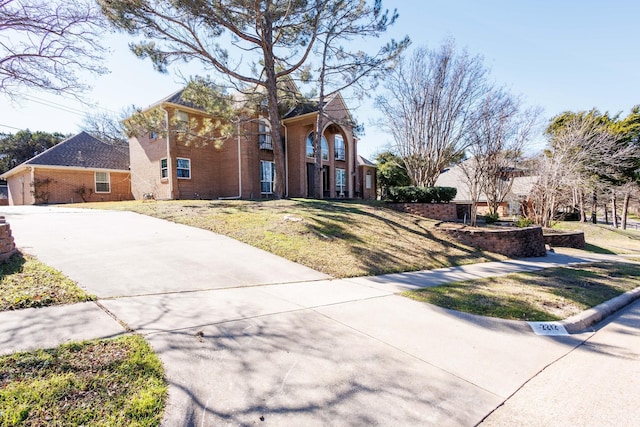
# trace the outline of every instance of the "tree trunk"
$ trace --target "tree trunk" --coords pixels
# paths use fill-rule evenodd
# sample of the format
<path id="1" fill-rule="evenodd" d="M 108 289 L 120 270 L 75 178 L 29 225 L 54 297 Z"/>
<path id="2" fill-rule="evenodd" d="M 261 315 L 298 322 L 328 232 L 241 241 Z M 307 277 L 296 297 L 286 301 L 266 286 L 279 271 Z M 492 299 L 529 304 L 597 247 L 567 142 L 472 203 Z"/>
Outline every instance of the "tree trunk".
<path id="1" fill-rule="evenodd" d="M 612 226 L 617 229 L 618 228 L 617 213 L 617 204 L 616 191 L 612 189 Z"/>
<path id="2" fill-rule="evenodd" d="M 592 197 L 592 209 L 591 220 L 593 224 L 597 224 L 597 194 L 595 189 L 594 189 Z"/>
<path id="3" fill-rule="evenodd" d="M 285 148 L 283 143 L 280 118 L 278 108 L 278 104 L 277 83 L 273 50 L 273 44 L 272 23 L 268 15 L 269 14 L 265 14 L 265 45 L 263 46 L 264 56 L 264 66 L 267 96 L 267 106 L 273 142 L 274 161 L 275 171 L 273 195 L 276 199 L 280 199 L 286 196 Z"/>
<path id="4" fill-rule="evenodd" d="M 578 199 L 580 215 L 580 222 L 586 223 L 587 221 L 586 213 L 585 208 L 585 201 L 584 192 L 582 189 L 578 189 Z"/>
<path id="5" fill-rule="evenodd" d="M 626 230 L 627 226 L 628 206 L 629 208 L 630 196 L 631 196 L 630 191 L 627 190 L 624 195 L 622 213 L 622 230 Z"/>

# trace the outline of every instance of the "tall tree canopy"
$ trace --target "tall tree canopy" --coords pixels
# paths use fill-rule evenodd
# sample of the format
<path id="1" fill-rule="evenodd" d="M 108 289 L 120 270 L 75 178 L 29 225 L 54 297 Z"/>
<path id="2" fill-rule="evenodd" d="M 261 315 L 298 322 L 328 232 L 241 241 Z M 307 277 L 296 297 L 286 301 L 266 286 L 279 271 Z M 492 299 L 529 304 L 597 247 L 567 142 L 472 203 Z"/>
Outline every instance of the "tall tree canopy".
<path id="1" fill-rule="evenodd" d="M 66 139 L 66 136 L 60 133 L 34 132 L 27 130 L 23 130 L 13 134 L 0 134 L 0 174 L 5 172 L 15 167 L 38 154 Z"/>
<path id="2" fill-rule="evenodd" d="M 381 37 L 396 20 L 398 16 L 397 9 L 391 13 L 387 10 L 383 10 L 381 0 L 375 0 L 371 6 L 364 0 L 336 0 L 326 2 L 323 15 L 320 21 L 316 45 L 314 51 L 317 64 L 305 68 L 311 70 L 317 79 L 318 93 L 317 102 L 318 118 L 314 135 L 315 164 L 314 189 L 314 197 L 322 198 L 321 176 L 323 169 L 321 147 L 321 138 L 326 120 L 339 121 L 336 117 L 325 116 L 326 96 L 349 88 L 352 93 L 360 97 L 365 95 L 375 87 L 381 75 L 393 69 L 398 58 L 411 41 L 406 37 L 400 41 L 391 40 L 378 47 L 373 41 Z M 347 44 L 355 39 L 366 41 L 359 46 L 366 45 L 367 49 L 351 49 Z M 354 127 L 356 123 L 345 123 Z"/>
<path id="3" fill-rule="evenodd" d="M 86 79 L 81 78 L 79 74 L 83 71 L 100 74 L 107 71 L 102 65 L 105 50 L 100 41 L 103 30 L 104 19 L 91 0 L 0 0 L 0 92 L 14 98 L 22 88 L 32 88 L 76 95 L 87 89 Z"/>
<path id="4" fill-rule="evenodd" d="M 165 72 L 170 64 L 176 61 L 198 61 L 208 70 L 224 75 L 240 90 L 247 91 L 264 90 L 274 149 L 275 170 L 274 196 L 283 197 L 285 193 L 284 148 L 282 144 L 280 117 L 278 110 L 278 82 L 300 68 L 311 54 L 326 1 L 316 0 L 224 0 L 211 2 L 202 0 L 186 1 L 160 0 L 98 0 L 104 13 L 116 27 L 141 38 L 130 45 L 133 52 L 140 57 L 150 59 L 157 70 Z"/>

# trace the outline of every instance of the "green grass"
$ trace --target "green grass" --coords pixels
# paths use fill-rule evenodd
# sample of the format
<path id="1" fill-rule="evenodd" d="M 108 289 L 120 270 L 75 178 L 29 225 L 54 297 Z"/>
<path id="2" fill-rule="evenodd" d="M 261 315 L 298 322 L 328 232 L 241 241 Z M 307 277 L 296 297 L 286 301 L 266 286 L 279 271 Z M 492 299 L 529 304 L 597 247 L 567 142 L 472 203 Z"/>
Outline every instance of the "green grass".
<path id="1" fill-rule="evenodd" d="M 58 271 L 40 262 L 35 258 L 24 254 L 16 253 L 5 263 L 0 264 L 0 311 L 53 305 L 66 304 L 94 300 L 95 297 L 86 293 L 73 282 Z"/>
<path id="2" fill-rule="evenodd" d="M 511 274 L 506 276 L 452 283 L 403 293 L 407 297 L 454 310 L 485 316 L 515 320 L 536 321 L 550 321 L 564 319 L 608 300 L 639 286 L 640 264 L 628 263 L 602 262 L 604 263 L 547 269 L 539 272 Z"/>
<path id="3" fill-rule="evenodd" d="M 385 207 L 383 203 L 294 199 L 274 201 L 214 201 L 196 200 L 192 201 L 122 202 L 88 203 L 76 206 L 104 209 L 128 210 L 208 230 L 225 235 L 335 277 L 339 278 L 412 271 L 504 259 L 501 255 L 483 252 L 455 241 L 438 231 L 435 226 L 437 221 L 397 212 Z"/>
<path id="4" fill-rule="evenodd" d="M 565 221 L 554 224 L 553 229 L 560 230 L 582 230 L 585 234 L 586 250 L 591 252 L 609 254 L 623 254 L 640 253 L 640 232 L 630 228 L 626 230 L 619 229 L 615 229 L 608 225 Z"/>
<path id="5" fill-rule="evenodd" d="M 157 426 L 161 422 L 167 391 L 167 387 L 163 378 L 162 364 L 141 336 L 131 335 L 112 340 L 102 340 L 67 344 L 54 349 L 26 352 L 0 357 L 0 426 Z"/>

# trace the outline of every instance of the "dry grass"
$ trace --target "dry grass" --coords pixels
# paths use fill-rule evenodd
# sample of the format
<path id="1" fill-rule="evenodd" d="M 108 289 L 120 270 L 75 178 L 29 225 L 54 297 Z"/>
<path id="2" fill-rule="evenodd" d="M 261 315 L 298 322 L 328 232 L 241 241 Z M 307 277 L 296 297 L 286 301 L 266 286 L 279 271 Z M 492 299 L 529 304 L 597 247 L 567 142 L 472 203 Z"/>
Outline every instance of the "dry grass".
<path id="1" fill-rule="evenodd" d="M 32 256 L 16 253 L 5 263 L 0 264 L 0 311 L 65 304 L 94 300 L 95 297 L 86 293 L 75 283 L 58 271 L 40 262 Z"/>
<path id="2" fill-rule="evenodd" d="M 640 264 L 604 262 L 596 264 L 547 269 L 539 272 L 513 274 L 505 276 L 453 283 L 404 293 L 408 297 L 458 311 L 486 316 L 516 320 L 537 321 L 548 321 L 565 319 L 635 288 L 639 286 L 637 278 L 640 274 Z"/>
<path id="3" fill-rule="evenodd" d="M 66 344 L 54 349 L 26 352 L 0 357 L 0 426 L 158 426 L 161 420 L 167 391 L 162 364 L 141 336 L 127 336 L 118 339 Z"/>
<path id="4" fill-rule="evenodd" d="M 381 203 L 294 199 L 274 201 L 178 201 L 130 202 L 83 204 L 77 206 L 104 209 L 128 210 L 220 233 L 338 278 L 412 271 L 504 259 L 501 255 L 483 252 L 452 240 L 435 229 L 436 221 L 397 212 L 387 208 Z"/>
<path id="5" fill-rule="evenodd" d="M 640 253 L 640 231 L 630 228 L 628 230 L 614 229 L 610 225 L 563 221 L 553 225 L 554 230 L 579 230 L 584 231 L 587 245 L 586 249 L 593 252 L 615 254 L 623 254 Z"/>

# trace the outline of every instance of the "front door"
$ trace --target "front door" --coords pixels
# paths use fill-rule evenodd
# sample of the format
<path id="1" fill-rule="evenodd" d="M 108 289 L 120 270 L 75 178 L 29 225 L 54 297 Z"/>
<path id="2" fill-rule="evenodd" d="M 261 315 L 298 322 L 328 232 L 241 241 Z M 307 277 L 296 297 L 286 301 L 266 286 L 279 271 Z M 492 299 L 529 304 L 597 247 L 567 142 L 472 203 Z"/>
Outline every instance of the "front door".
<path id="1" fill-rule="evenodd" d="M 312 197 L 314 193 L 313 189 L 314 177 L 315 165 L 312 163 L 306 163 L 307 183 L 307 197 L 310 198 Z"/>

